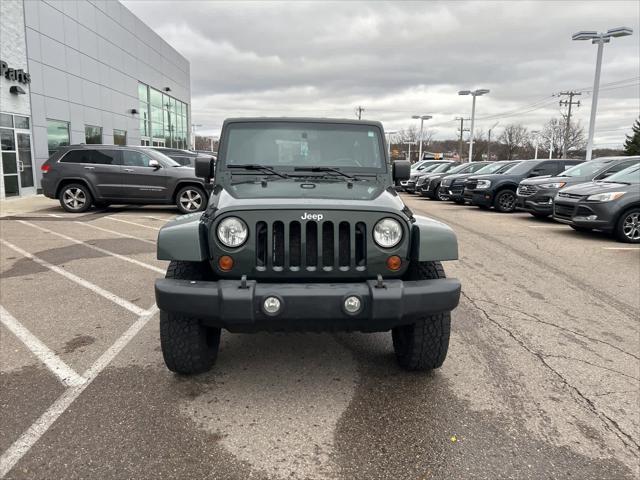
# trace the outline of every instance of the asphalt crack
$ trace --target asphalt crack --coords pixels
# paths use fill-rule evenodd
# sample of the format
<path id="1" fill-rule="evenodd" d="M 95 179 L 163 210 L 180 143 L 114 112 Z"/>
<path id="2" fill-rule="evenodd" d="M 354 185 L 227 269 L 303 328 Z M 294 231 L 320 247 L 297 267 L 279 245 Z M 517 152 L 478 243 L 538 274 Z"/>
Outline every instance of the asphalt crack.
<path id="1" fill-rule="evenodd" d="M 573 397 L 577 404 L 580 404 L 597 416 L 607 431 L 612 433 L 617 436 L 624 446 L 633 454 L 637 457 L 640 450 L 640 444 L 613 419 L 605 413 L 599 410 L 593 402 L 575 386 L 570 383 L 565 377 L 546 361 L 544 355 L 534 350 L 516 336 L 513 332 L 496 320 L 483 308 L 463 291 L 461 294 L 469 303 L 483 314 L 487 320 L 504 332 L 526 351 L 541 362 L 542 365 L 559 378 L 562 383 L 573 393 Z"/>

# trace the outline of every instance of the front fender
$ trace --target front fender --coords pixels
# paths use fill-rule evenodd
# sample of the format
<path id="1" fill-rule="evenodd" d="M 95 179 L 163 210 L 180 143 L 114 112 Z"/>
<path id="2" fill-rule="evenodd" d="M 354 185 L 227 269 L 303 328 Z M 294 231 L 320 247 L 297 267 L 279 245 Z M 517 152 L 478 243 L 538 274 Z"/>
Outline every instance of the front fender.
<path id="1" fill-rule="evenodd" d="M 447 225 L 436 220 L 418 215 L 414 215 L 415 221 L 412 227 L 412 258 L 416 258 L 420 261 L 433 261 L 458 260 L 458 247 L 457 238 L 453 230 Z"/>
<path id="2" fill-rule="evenodd" d="M 202 212 L 179 216 L 172 220 L 162 227 L 158 234 L 157 245 L 157 258 L 160 260 L 168 260 L 191 261 L 197 262 L 202 261 L 208 258 L 208 253 L 205 229 L 201 223 Z"/>

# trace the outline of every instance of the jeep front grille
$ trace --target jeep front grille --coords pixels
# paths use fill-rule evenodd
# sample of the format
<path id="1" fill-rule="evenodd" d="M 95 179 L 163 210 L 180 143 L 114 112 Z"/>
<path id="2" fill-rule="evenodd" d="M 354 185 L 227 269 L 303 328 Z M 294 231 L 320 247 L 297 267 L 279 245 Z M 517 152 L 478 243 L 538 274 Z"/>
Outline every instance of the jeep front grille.
<path id="1" fill-rule="evenodd" d="M 354 269 L 364 270 L 366 266 L 366 227 L 364 222 L 353 223 L 345 221 L 336 222 L 328 221 L 321 222 L 311 221 L 302 222 L 298 221 L 283 222 L 277 221 L 270 223 L 259 221 L 256 225 L 255 245 L 257 269 L 263 271 L 270 269 L 277 271 L 332 271 L 336 270 L 347 271 Z"/>

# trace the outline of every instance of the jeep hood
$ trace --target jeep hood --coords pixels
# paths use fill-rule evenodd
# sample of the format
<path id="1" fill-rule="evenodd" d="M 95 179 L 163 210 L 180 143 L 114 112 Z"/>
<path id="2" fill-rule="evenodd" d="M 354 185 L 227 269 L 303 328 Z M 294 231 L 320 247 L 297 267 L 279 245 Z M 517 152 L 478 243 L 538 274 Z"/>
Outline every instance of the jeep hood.
<path id="1" fill-rule="evenodd" d="M 239 183 L 222 187 L 215 195 L 213 201 L 218 209 L 255 209 L 292 208 L 299 209 L 314 208 L 380 210 L 399 211 L 404 208 L 404 204 L 399 196 L 392 188 L 386 189 L 380 184 L 372 181 L 357 181 L 352 183 L 352 187 L 345 181 L 301 181 L 271 180 L 264 184 L 257 182 Z"/>

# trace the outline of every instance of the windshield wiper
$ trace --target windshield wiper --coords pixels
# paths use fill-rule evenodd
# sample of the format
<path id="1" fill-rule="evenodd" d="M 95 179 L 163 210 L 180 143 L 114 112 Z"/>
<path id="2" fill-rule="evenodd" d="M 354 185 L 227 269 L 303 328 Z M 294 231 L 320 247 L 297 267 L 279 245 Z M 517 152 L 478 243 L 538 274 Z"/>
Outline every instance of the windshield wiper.
<path id="1" fill-rule="evenodd" d="M 243 165 L 227 165 L 227 168 L 232 169 L 238 169 L 251 170 L 265 172 L 278 176 L 282 178 L 290 178 L 289 175 L 282 173 L 277 171 L 271 167 L 263 165 L 255 164 L 247 164 Z"/>
<path id="2" fill-rule="evenodd" d="M 358 180 L 357 177 L 346 174 L 335 168 L 329 167 L 295 167 L 293 171 L 310 172 L 330 172 L 338 174 L 342 176 L 351 180 Z"/>

